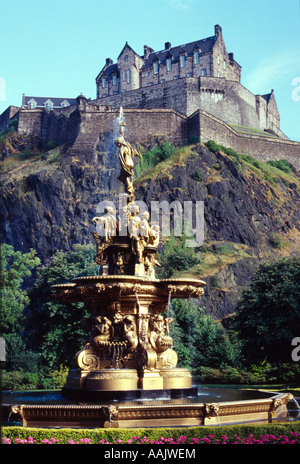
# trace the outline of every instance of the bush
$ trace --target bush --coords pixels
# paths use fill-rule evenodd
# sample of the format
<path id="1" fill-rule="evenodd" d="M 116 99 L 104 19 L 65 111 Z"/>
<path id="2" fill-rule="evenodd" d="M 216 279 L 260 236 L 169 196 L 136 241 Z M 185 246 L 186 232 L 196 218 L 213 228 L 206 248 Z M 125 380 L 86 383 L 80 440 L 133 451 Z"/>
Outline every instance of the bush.
<path id="1" fill-rule="evenodd" d="M 259 364 L 252 364 L 248 369 L 244 368 L 238 368 L 227 365 L 222 368 L 214 368 L 206 366 L 200 366 L 193 370 L 193 375 L 197 378 L 200 383 L 227 384 L 249 385 L 276 384 L 288 384 L 299 383 L 300 379 L 300 366 L 294 363 L 276 364 L 272 365 L 264 361 Z"/>
<path id="2" fill-rule="evenodd" d="M 282 237 L 278 234 L 273 232 L 271 242 L 273 247 L 276 249 L 282 249 L 284 246 L 284 241 Z"/>
<path id="3" fill-rule="evenodd" d="M 186 236 L 176 238 L 172 236 L 167 242 L 164 247 L 163 253 L 159 255 L 159 260 L 162 267 L 160 271 L 160 277 L 170 277 L 174 272 L 188 270 L 193 266 L 201 262 L 201 257 L 196 254 L 193 249 L 185 246 Z"/>
<path id="4" fill-rule="evenodd" d="M 290 173 L 291 171 L 291 166 L 289 162 L 285 159 L 280 159 L 282 160 L 268 160 L 267 163 L 268 164 L 276 168 L 281 170 L 286 173 Z"/>
<path id="5" fill-rule="evenodd" d="M 221 289 L 222 287 L 222 283 L 220 277 L 216 275 L 214 275 L 213 277 L 212 275 L 211 282 L 211 287 L 217 289 Z"/>
<path id="6" fill-rule="evenodd" d="M 136 429 L 110 428 L 106 429 L 102 428 L 94 429 L 51 429 L 16 427 L 2 427 L 2 436 L 7 439 L 3 443 L 29 443 L 35 443 L 34 440 L 39 443 L 51 444 L 102 443 L 118 444 L 121 443 L 152 443 L 167 444 L 171 442 L 180 444 L 223 443 L 240 443 L 245 440 L 245 443 L 253 443 L 257 440 L 261 443 L 278 442 L 288 443 L 299 442 L 300 422 L 298 421 L 291 424 L 269 424 L 259 425 L 255 424 L 241 425 L 224 425 L 219 427 L 211 426 L 188 427 L 186 428 L 181 427 L 175 428 L 168 427 L 164 428 L 144 428 Z"/>
<path id="7" fill-rule="evenodd" d="M 2 370 L 2 383 L 1 381 L 2 390 L 11 390 L 16 391 L 41 389 L 50 390 L 64 387 L 69 368 L 61 365 L 57 370 L 39 369 L 39 372 L 33 372 L 25 371 L 21 368 L 17 370 L 11 371 Z"/>
<path id="8" fill-rule="evenodd" d="M 142 173 L 148 169 L 167 159 L 174 153 L 175 147 L 172 143 L 167 142 L 162 144 L 157 144 L 149 150 L 145 152 L 142 156 L 140 162 L 136 166 L 136 172 L 138 178 Z"/>
<path id="9" fill-rule="evenodd" d="M 58 370 L 54 370 L 50 375 L 50 376 L 53 380 L 56 389 L 57 388 L 61 388 L 65 385 L 67 376 L 69 371 L 69 368 L 62 365 L 60 365 Z"/>

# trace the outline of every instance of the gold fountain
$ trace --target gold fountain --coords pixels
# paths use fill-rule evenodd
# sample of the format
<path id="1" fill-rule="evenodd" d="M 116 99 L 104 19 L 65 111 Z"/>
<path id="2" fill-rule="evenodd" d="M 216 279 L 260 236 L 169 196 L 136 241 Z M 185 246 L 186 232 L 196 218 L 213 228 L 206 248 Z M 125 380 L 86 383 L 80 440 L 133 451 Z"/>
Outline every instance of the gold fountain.
<path id="1" fill-rule="evenodd" d="M 192 393 L 192 378 L 188 369 L 177 367 L 177 355 L 173 348 L 173 341 L 169 334 L 169 325 L 174 320 L 167 314 L 171 297 L 181 298 L 198 297 L 203 296 L 205 283 L 201 280 L 185 279 L 170 279 L 158 280 L 155 276 L 155 267 L 158 263 L 157 248 L 160 240 L 158 224 L 149 224 L 149 212 L 139 213 L 139 208 L 135 201 L 132 178 L 134 165 L 133 158 L 140 155 L 124 138 L 124 123 L 122 123 L 119 137 L 115 139 L 115 144 L 118 148 L 121 168 L 119 179 L 124 185 L 126 200 L 125 206 L 117 217 L 112 207 L 106 206 L 103 216 L 91 219 L 96 226 L 94 234 L 97 250 L 95 261 L 101 269 L 101 275 L 90 277 L 81 277 L 74 279 L 72 283 L 53 286 L 55 299 L 64 302 L 84 302 L 88 311 L 91 315 L 90 334 L 83 349 L 75 356 L 78 368 L 70 371 L 64 391 L 65 396 L 83 399 L 127 399 L 164 396 L 169 397 L 187 396 Z"/>

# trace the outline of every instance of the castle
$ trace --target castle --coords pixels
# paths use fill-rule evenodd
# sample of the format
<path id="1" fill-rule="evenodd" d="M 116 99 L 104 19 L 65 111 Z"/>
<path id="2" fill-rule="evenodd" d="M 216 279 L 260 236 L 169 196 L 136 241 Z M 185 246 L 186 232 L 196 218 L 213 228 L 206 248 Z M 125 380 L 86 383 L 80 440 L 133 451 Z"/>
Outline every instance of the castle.
<path id="1" fill-rule="evenodd" d="M 71 148 L 71 153 L 84 155 L 94 151 L 99 145 L 103 147 L 113 131 L 114 122 L 121 106 L 124 110 L 129 141 L 137 142 L 164 137 L 176 144 L 186 143 L 197 140 L 203 143 L 210 139 L 241 152 L 251 154 L 263 159 L 276 159 L 285 158 L 299 168 L 300 143 L 289 140 L 280 130 L 280 117 L 273 90 L 268 94 L 254 95 L 241 84 L 241 66 L 235 61 L 233 53 L 227 53 L 222 33 L 222 28 L 215 24 L 213 36 L 182 45 L 172 47 L 170 43 L 166 42 L 163 50 L 156 52 L 145 44 L 143 55 L 139 55 L 126 43 L 115 64 L 109 57 L 96 79 L 97 99 L 88 101 L 82 94 L 75 99 L 23 96 L 21 108 L 10 106 L 0 117 L 0 130 L 5 129 L 13 118 L 18 118 L 18 133 L 37 136 L 45 147 L 51 141 L 60 144 L 68 144 Z"/>

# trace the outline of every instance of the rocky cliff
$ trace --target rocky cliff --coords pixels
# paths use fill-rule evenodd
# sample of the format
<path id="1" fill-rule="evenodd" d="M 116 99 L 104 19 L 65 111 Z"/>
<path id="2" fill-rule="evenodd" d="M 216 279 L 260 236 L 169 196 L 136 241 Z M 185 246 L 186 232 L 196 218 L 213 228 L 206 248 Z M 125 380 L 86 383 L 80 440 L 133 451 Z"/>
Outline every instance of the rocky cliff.
<path id="1" fill-rule="evenodd" d="M 184 201 L 204 201 L 205 239 L 204 244 L 193 251 L 201 257 L 201 262 L 183 273 L 205 279 L 208 283 L 203 303 L 208 311 L 217 318 L 226 316 L 234 310 L 234 306 L 243 286 L 249 282 L 259 260 L 296 253 L 300 242 L 300 214 L 299 210 L 300 174 L 291 166 L 284 170 L 266 163 L 258 162 L 253 157 L 241 156 L 231 151 L 221 150 L 213 146 L 210 151 L 205 145 L 195 144 L 175 150 L 171 157 L 141 175 L 136 181 L 136 197 L 150 205 L 151 200 Z M 43 262 L 49 261 L 57 250 L 67 251 L 76 243 L 93 243 L 91 218 L 96 215 L 97 206 L 100 201 L 106 199 L 114 201 L 122 187 L 118 180 L 119 164 L 116 152 L 110 147 L 98 146 L 90 160 L 81 161 L 80 154 L 70 157 L 64 147 L 57 147 L 42 154 L 34 144 L 28 153 L 16 140 L 11 151 L 6 148 L 6 155 L 2 158 L 1 233 L 2 241 L 13 245 L 15 249 L 26 252 L 33 247 Z"/>

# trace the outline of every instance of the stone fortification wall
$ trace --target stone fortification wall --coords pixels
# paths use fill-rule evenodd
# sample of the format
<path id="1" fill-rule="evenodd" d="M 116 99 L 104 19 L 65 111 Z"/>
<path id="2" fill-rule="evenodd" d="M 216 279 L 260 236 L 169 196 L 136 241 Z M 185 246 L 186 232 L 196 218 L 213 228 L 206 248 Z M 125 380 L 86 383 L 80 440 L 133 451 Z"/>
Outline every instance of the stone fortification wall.
<path id="1" fill-rule="evenodd" d="M 20 109 L 19 107 L 11 106 L 9 106 L 0 116 L 0 131 L 6 130 L 9 126 L 10 121 L 16 117 L 18 117 L 18 113 Z"/>
<path id="2" fill-rule="evenodd" d="M 188 138 L 187 125 L 187 118 L 183 115 L 173 110 L 167 109 L 124 109 L 124 115 L 126 123 L 125 130 L 125 136 L 128 141 L 132 143 L 137 142 L 142 143 L 157 138 L 165 138 L 177 145 L 187 142 Z M 89 156 L 94 152 L 96 148 L 101 151 L 105 151 L 109 149 L 113 143 L 114 138 L 118 136 L 118 127 L 117 120 L 121 109 L 92 105 L 85 100 L 81 100 L 79 107 L 80 129 L 71 151 L 72 156 L 78 153 Z"/>
<path id="3" fill-rule="evenodd" d="M 141 143 L 158 138 L 164 138 L 172 142 L 176 145 L 184 144 L 190 141 L 199 141 L 203 143 L 211 139 L 222 145 L 233 148 L 236 152 L 251 154 L 262 160 L 271 159 L 286 159 L 299 169 L 300 165 L 300 143 L 268 135 L 266 131 L 260 134 L 251 129 L 247 134 L 246 129 L 231 126 L 216 116 L 202 109 L 196 111 L 189 117 L 173 109 L 165 108 L 124 108 L 124 114 L 126 122 L 126 139 L 132 143 L 136 142 Z M 18 130 L 19 134 L 29 134 L 41 139 L 43 147 L 47 148 L 50 141 L 70 147 L 69 153 L 73 156 L 86 157 L 96 156 L 96 152 L 107 151 L 111 148 L 114 138 L 118 135 L 116 121 L 119 115 L 120 109 L 117 100 L 114 107 L 100 105 L 95 102 L 78 97 L 78 105 L 56 111 L 47 111 L 38 109 L 9 109 L 1 116 L 7 128 L 11 115 L 17 115 L 19 121 Z M 184 95 L 191 94 L 191 87 L 187 87 Z M 128 93 L 131 98 L 139 90 Z M 182 80 L 181 84 L 187 85 L 187 80 Z M 237 111 L 241 112 L 241 105 Z M 173 90 L 179 87 L 174 85 Z M 184 98 L 179 94 L 179 99 Z M 152 99 L 151 106 L 155 103 Z M 158 90 L 163 87 L 157 86 Z"/>
<path id="4" fill-rule="evenodd" d="M 199 109 L 204 110 L 229 124 L 237 124 L 252 128 L 264 130 L 267 126 L 267 120 L 266 116 L 267 106 L 267 102 L 263 98 L 254 95 L 238 82 L 226 80 L 222 78 L 204 77 L 197 79 L 191 78 L 187 80 L 187 110 L 186 114 L 190 115 Z M 259 112 L 257 109 L 257 103 L 258 99 L 260 103 Z M 273 129 L 278 132 L 274 125 Z"/>
<path id="5" fill-rule="evenodd" d="M 160 84 L 155 84 L 149 87 L 145 87 L 114 95 L 92 101 L 91 104 L 104 106 L 105 105 L 120 109 L 121 105 L 124 108 L 137 108 L 144 109 L 163 108 L 170 108 L 186 115 L 187 105 L 187 97 L 186 93 L 187 81 L 186 79 L 178 79 L 176 80 L 170 81 Z"/>
<path id="6" fill-rule="evenodd" d="M 36 109 L 28 110 L 22 109 L 19 111 L 18 134 L 25 135 L 29 134 L 34 137 L 38 137 L 41 138 L 41 127 L 44 109 Z"/>
<path id="7" fill-rule="evenodd" d="M 254 133 L 248 134 L 239 132 L 216 117 L 200 109 L 189 118 L 190 136 L 198 133 L 202 144 L 211 139 L 217 143 L 227 147 L 231 147 L 239 153 L 250 154 L 263 161 L 285 159 L 287 160 L 298 169 L 300 169 L 300 143 L 284 139 L 280 139 L 274 136 L 260 135 Z"/>
<path id="8" fill-rule="evenodd" d="M 47 147 L 48 143 L 51 141 L 61 144 L 72 143 L 76 134 L 79 132 L 79 122 L 77 111 L 77 106 L 73 106 L 53 111 L 49 111 L 42 109 L 20 109 L 18 116 L 19 116 L 18 129 L 19 134 L 24 135 L 30 134 L 31 136 L 40 138 L 42 142 L 43 147 Z"/>

